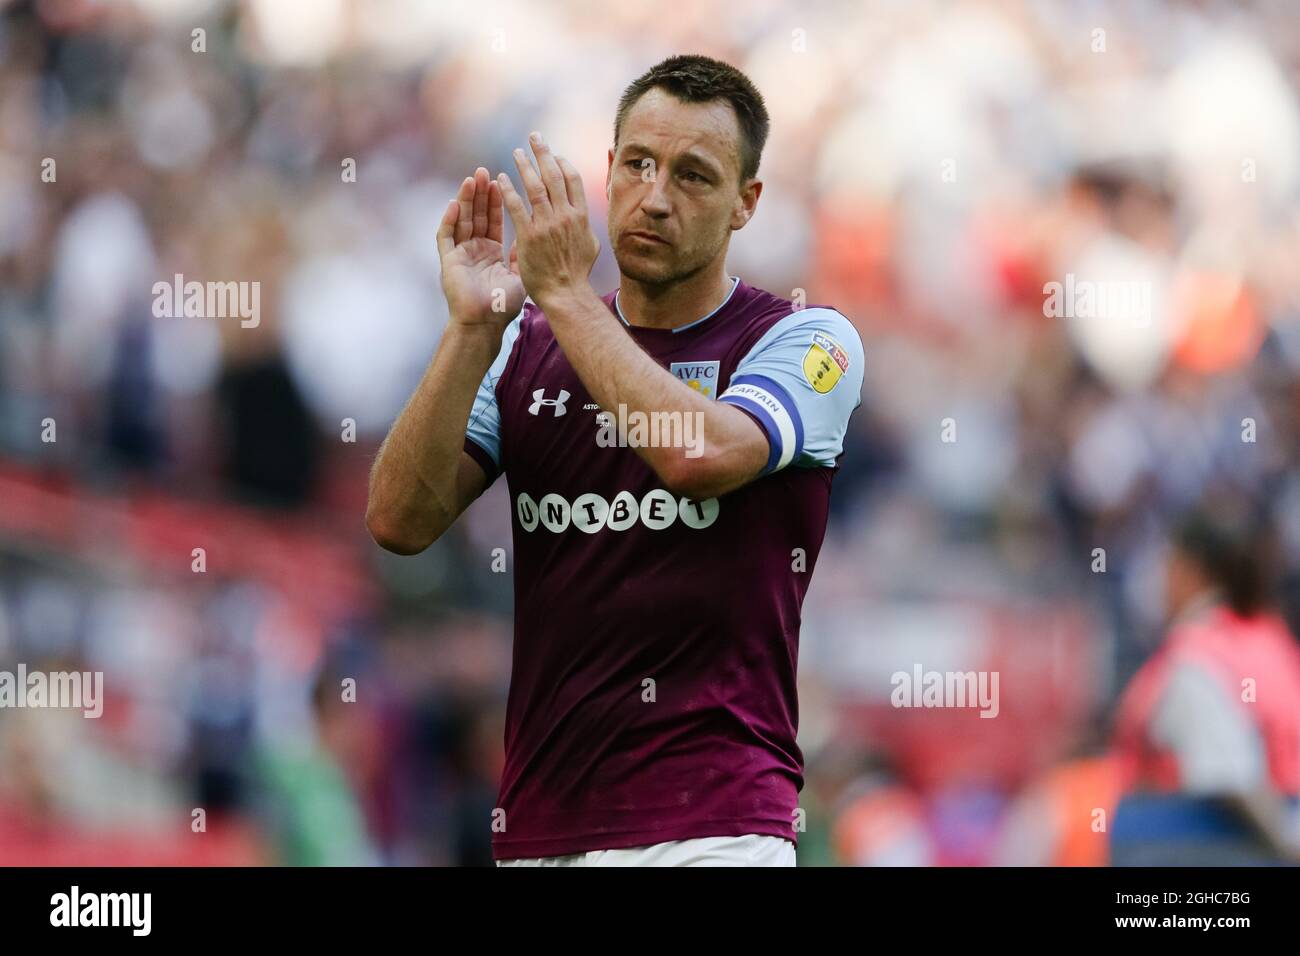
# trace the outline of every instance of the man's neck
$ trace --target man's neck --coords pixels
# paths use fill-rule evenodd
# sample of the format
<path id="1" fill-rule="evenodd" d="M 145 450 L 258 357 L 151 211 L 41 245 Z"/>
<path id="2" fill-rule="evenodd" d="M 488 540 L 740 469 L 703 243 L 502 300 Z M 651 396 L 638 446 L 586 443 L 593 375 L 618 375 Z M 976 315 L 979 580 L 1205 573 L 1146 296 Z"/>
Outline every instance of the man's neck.
<path id="1" fill-rule="evenodd" d="M 1193 622 L 1222 603 L 1222 593 L 1215 587 L 1205 587 L 1187 598 L 1180 606 L 1173 611 L 1169 625 L 1170 629 L 1176 626 Z"/>
<path id="2" fill-rule="evenodd" d="M 684 282 L 667 285 L 652 285 L 624 277 L 617 295 L 617 306 L 629 325 L 638 327 L 672 329 L 697 321 L 717 310 L 727 298 L 733 288 L 733 279 L 726 274 L 725 263 L 719 262 L 716 266 L 702 271 Z"/>

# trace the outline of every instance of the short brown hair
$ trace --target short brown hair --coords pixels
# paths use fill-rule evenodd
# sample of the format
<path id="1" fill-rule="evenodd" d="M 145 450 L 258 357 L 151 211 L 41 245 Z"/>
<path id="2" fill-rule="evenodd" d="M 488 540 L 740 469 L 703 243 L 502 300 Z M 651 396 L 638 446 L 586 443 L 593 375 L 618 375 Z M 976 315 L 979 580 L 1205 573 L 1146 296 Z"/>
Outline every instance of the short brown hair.
<path id="1" fill-rule="evenodd" d="M 1275 591 L 1277 571 L 1281 565 L 1274 522 L 1267 510 L 1256 503 L 1223 495 L 1212 495 L 1176 523 L 1172 535 L 1174 546 L 1197 566 L 1208 582 L 1219 589 L 1225 602 L 1238 616 L 1248 617 L 1260 613 L 1271 604 Z"/>
<path id="2" fill-rule="evenodd" d="M 627 87 L 619 100 L 614 127 L 614 142 L 617 149 L 622 124 L 633 105 L 650 89 L 662 88 L 681 101 L 693 103 L 724 99 L 730 103 L 738 119 L 741 132 L 740 154 L 742 183 L 756 175 L 770 125 L 769 117 L 761 94 L 745 74 L 726 63 L 701 55 L 688 54 L 670 57 L 653 67 Z"/>

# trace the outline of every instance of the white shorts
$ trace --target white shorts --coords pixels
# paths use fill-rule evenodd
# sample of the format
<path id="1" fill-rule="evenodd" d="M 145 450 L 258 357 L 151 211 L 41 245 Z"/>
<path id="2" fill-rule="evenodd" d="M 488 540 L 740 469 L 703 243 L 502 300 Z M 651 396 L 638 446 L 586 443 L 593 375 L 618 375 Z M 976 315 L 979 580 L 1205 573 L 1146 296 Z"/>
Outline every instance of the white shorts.
<path id="1" fill-rule="evenodd" d="M 794 843 L 783 838 L 767 835 L 750 834 L 739 836 L 693 838 L 630 848 L 599 850 L 567 855 L 536 858 L 520 858 L 496 861 L 497 866 L 631 866 L 654 867 L 697 866 L 792 867 L 796 865 Z"/>

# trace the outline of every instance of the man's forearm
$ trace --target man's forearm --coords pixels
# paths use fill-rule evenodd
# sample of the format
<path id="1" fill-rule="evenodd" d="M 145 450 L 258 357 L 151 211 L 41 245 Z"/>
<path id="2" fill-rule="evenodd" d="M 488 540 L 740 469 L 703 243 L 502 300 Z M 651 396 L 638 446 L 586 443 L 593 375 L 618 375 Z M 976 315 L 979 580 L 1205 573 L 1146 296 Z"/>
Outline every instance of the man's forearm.
<path id="1" fill-rule="evenodd" d="M 659 413 L 678 413 L 700 423 L 698 452 L 679 446 L 644 446 L 633 448 L 673 489 L 708 496 L 725 493 L 753 478 L 766 455 L 752 450 L 761 431 L 742 411 L 707 398 L 678 380 L 641 349 L 588 283 L 575 290 L 539 302 L 564 353 L 591 395 L 605 412 L 617 415 L 621 406 L 626 412 L 649 416 Z"/>
<path id="2" fill-rule="evenodd" d="M 1246 819 L 1253 829 L 1264 838 L 1273 850 L 1290 861 L 1300 860 L 1300 845 L 1289 817 L 1290 812 L 1284 798 L 1269 790 L 1261 789 L 1253 791 L 1244 791 L 1231 795 L 1230 801 Z"/>
<path id="3" fill-rule="evenodd" d="M 501 346 L 499 333 L 464 328 L 453 322 L 447 326 L 436 352 L 419 385 L 391 429 L 380 450 L 371 475 L 367 523 L 376 539 L 392 550 L 411 552 L 421 550 L 438 537 L 460 513 L 457 477 L 467 424 L 478 386 Z"/>

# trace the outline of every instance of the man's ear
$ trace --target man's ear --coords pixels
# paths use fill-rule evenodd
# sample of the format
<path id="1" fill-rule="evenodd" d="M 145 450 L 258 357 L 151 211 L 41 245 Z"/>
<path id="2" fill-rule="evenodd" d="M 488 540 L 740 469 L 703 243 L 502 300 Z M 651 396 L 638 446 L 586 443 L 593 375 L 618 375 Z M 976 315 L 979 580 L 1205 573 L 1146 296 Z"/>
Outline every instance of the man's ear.
<path id="1" fill-rule="evenodd" d="M 606 185 L 607 201 L 612 201 L 612 169 L 615 153 L 614 148 L 609 148 L 607 156 L 607 166 Z"/>
<path id="2" fill-rule="evenodd" d="M 752 179 L 740 193 L 734 208 L 730 226 L 733 231 L 743 228 L 755 213 L 758 200 L 763 188 L 763 183 L 757 179 Z"/>

